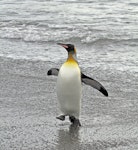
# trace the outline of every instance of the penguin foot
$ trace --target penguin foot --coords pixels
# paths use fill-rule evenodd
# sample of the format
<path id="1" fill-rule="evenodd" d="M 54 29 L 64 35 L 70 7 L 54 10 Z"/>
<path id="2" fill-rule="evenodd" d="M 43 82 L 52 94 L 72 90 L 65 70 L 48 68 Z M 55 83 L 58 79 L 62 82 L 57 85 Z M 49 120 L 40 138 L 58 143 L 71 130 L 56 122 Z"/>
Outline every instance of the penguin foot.
<path id="1" fill-rule="evenodd" d="M 72 125 L 77 126 L 81 126 L 81 124 L 79 120 L 80 119 L 77 119 L 73 116 L 69 116 L 69 119 L 72 124 Z"/>
<path id="2" fill-rule="evenodd" d="M 57 117 L 56 118 L 62 121 L 66 120 L 65 119 L 65 115 L 61 115 Z"/>

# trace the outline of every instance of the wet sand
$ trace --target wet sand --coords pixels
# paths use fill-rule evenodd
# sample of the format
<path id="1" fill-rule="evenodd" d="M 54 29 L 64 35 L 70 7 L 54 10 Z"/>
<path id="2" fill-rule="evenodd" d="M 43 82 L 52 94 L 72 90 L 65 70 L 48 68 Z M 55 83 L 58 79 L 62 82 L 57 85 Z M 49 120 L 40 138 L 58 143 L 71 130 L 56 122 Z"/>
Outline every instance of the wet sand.
<path id="1" fill-rule="evenodd" d="M 23 60 L 16 60 L 0 58 L 0 86 L 1 84 L 0 93 L 0 149 L 3 150 L 44 150 L 42 149 L 51 150 L 74 150 L 78 149 L 83 150 L 138 150 L 138 100 L 137 102 L 138 94 L 137 90 L 138 88 L 138 78 L 136 74 L 111 70 L 109 71 L 104 69 L 101 71 L 97 69 L 92 72 L 91 68 L 85 69 L 86 73 L 94 77 L 105 86 L 109 93 L 109 97 L 107 98 L 100 93 L 89 86 L 83 85 L 82 111 L 80 119 L 83 126 L 79 129 L 74 129 L 70 124 L 68 120 L 62 122 L 56 119 L 56 117 L 59 113 L 58 105 L 56 97 L 56 91 L 55 87 L 56 83 L 56 77 L 47 77 L 47 71 L 51 66 L 56 65 L 49 62 L 31 62 Z"/>

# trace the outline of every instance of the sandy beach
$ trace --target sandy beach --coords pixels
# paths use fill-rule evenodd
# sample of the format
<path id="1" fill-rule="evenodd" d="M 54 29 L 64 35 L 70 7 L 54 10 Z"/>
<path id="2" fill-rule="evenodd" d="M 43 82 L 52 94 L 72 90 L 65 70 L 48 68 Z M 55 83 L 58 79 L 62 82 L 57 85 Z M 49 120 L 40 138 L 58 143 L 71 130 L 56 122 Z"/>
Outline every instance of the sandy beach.
<path id="1" fill-rule="evenodd" d="M 103 70 L 99 75 L 99 79 L 106 87 L 109 93 L 109 98 L 105 97 L 97 91 L 88 86 L 83 85 L 82 113 L 80 119 L 83 126 L 77 130 L 71 126 L 67 118 L 65 122 L 58 121 L 56 117 L 59 113 L 56 95 L 56 91 L 55 87 L 56 83 L 56 77 L 49 77 L 46 75 L 49 68 L 53 65 L 49 62 L 42 62 L 36 61 L 32 62 L 25 60 L 15 60 L 8 58 L 4 58 L 0 57 L 0 86 L 1 84 L 0 93 L 0 142 L 1 150 L 36 150 L 44 150 L 42 149 L 50 150 L 54 149 L 59 150 L 74 150 L 78 149 L 83 150 L 138 150 L 138 104 L 137 99 L 138 95 L 137 91 L 138 87 L 138 79 L 136 74 L 134 75 L 121 72 L 121 74 L 108 72 L 107 70 Z M 96 77 L 100 70 L 93 70 L 93 75 Z M 90 68 L 85 71 L 92 75 Z M 101 79 L 105 79 L 106 74 L 106 81 Z"/>

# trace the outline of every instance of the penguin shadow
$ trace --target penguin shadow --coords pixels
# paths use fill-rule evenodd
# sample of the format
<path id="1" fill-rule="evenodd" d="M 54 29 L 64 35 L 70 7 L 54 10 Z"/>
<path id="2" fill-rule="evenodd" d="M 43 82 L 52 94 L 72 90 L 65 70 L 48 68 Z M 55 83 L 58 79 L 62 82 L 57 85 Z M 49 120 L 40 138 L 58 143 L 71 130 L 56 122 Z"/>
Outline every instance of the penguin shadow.
<path id="1" fill-rule="evenodd" d="M 58 132 L 58 141 L 57 148 L 55 149 L 60 150 L 70 150 L 77 149 L 81 146 L 80 145 L 79 130 L 80 128 L 73 125 L 70 125 L 69 129 L 68 130 L 66 129 L 60 129 Z"/>

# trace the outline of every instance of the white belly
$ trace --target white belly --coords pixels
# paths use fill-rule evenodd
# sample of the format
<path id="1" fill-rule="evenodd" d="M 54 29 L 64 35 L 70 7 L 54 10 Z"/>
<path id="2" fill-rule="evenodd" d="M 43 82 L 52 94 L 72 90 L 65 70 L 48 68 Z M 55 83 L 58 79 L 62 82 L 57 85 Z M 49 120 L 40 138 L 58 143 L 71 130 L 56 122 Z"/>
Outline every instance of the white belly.
<path id="1" fill-rule="evenodd" d="M 63 114 L 64 113 L 66 115 L 71 115 L 76 117 L 77 118 L 79 117 L 81 104 L 81 78 L 80 69 L 77 67 L 68 67 L 63 65 L 60 70 L 59 73 L 57 81 L 57 95 L 59 102 L 60 108 Z"/>

